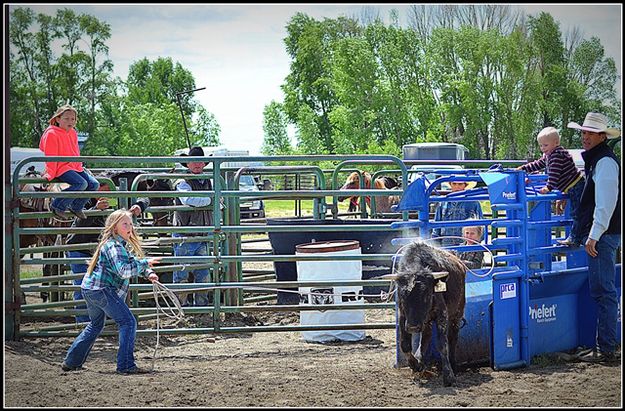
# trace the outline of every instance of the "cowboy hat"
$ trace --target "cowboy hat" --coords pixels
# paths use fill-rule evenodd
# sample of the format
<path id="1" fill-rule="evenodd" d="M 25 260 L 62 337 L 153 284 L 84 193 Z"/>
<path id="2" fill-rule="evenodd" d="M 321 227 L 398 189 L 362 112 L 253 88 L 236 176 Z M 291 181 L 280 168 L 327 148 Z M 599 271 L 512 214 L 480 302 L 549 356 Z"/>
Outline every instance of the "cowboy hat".
<path id="1" fill-rule="evenodd" d="M 181 156 L 189 156 L 193 157 L 198 156 L 205 156 L 204 149 L 203 151 L 202 147 L 197 147 L 197 146 L 190 149 L 188 154 L 182 153 Z M 186 168 L 188 168 L 187 163 L 181 161 L 180 164 Z"/>
<path id="2" fill-rule="evenodd" d="M 589 112 L 586 116 L 583 125 L 580 126 L 577 122 L 569 122 L 567 126 L 569 128 L 592 132 L 597 133 L 606 133 L 608 136 L 608 138 L 612 138 L 620 136 L 620 130 L 612 128 L 607 128 L 608 120 L 605 115 L 599 113 Z"/>
<path id="3" fill-rule="evenodd" d="M 454 183 L 464 183 L 465 185 L 465 186 L 464 190 L 468 190 L 476 187 L 477 185 L 477 181 L 451 181 Z"/>

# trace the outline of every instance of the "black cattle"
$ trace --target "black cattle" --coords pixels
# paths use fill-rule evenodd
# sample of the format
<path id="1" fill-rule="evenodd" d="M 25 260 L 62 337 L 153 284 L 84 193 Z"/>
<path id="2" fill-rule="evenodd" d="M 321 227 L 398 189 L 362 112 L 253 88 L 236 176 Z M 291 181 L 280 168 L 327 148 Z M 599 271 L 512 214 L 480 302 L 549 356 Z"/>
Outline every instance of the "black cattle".
<path id="1" fill-rule="evenodd" d="M 436 347 L 441 357 L 444 385 L 448 386 L 455 383 L 455 351 L 465 306 L 465 276 L 466 268 L 458 257 L 449 252 L 421 242 L 416 242 L 407 246 L 398 266 L 399 271 L 396 276 L 399 307 L 399 334 L 401 351 L 407 356 L 410 367 L 416 372 L 424 369 L 424 354 L 429 346 L 432 335 L 432 323 L 436 321 L 437 333 Z"/>
<path id="2" fill-rule="evenodd" d="M 127 189 L 130 189 L 135 178 L 144 172 L 137 170 L 125 170 L 123 171 L 106 171 L 97 176 L 109 178 L 114 182 L 116 186 L 120 186 L 120 181 L 123 177 L 127 182 Z M 137 191 L 172 191 L 172 186 L 170 180 L 166 179 L 145 179 L 140 181 L 137 187 Z M 153 226 L 166 226 L 170 225 L 169 216 L 168 212 L 152 212 L 152 222 Z M 153 207 L 162 206 L 171 206 L 175 204 L 173 198 L 162 197 L 149 197 L 149 205 Z"/>

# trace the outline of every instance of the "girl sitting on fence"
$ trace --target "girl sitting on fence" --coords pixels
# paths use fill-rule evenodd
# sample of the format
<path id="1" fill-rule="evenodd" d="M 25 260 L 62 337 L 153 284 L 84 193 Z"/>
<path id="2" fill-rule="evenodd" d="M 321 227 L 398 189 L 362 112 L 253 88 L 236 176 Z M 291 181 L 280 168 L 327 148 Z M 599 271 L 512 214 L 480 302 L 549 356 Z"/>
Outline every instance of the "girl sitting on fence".
<path id="1" fill-rule="evenodd" d="M 46 156 L 80 156 L 80 152 L 76 130 L 77 110 L 70 105 L 64 105 L 58 109 L 50 119 L 49 126 L 42 135 L 39 146 Z M 99 187 L 99 183 L 83 165 L 82 162 L 74 162 L 63 161 L 59 162 L 46 162 L 46 171 L 44 176 L 49 181 L 57 178 L 70 186 L 62 191 L 96 191 Z M 82 198 L 53 198 L 50 204 L 50 211 L 58 217 L 65 219 L 64 212 L 69 211 L 81 219 L 87 218 L 83 211 L 89 197 Z"/>

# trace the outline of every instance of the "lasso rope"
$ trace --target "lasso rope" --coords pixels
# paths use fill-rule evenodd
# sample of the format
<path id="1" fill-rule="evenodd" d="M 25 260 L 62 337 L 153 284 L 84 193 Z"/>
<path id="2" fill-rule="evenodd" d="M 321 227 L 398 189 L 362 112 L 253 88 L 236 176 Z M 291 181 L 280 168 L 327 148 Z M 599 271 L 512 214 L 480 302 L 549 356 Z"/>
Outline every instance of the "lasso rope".
<path id="1" fill-rule="evenodd" d="M 157 281 L 152 281 L 153 289 L 153 293 L 156 306 L 157 339 L 153 355 L 151 369 L 153 372 L 158 348 L 160 344 L 160 320 L 159 313 L 162 312 L 168 317 L 174 319 L 176 324 L 185 316 L 180 302 L 176 294 L 161 283 Z M 167 307 L 166 309 L 162 307 L 159 302 L 159 297 L 162 297 Z"/>
<path id="2" fill-rule="evenodd" d="M 476 245 L 478 245 L 484 249 L 486 253 L 487 253 L 491 256 L 490 261 L 491 259 L 491 268 L 485 274 L 481 275 L 476 273 L 464 264 L 468 271 L 477 277 L 482 278 L 486 277 L 491 274 L 494 269 L 495 264 L 494 260 L 494 256 L 491 250 L 486 247 L 485 245 L 478 241 L 469 238 L 458 236 L 454 236 L 446 235 L 448 236 L 432 237 L 423 241 L 430 241 L 447 238 L 451 238 L 460 239 L 472 242 Z"/>

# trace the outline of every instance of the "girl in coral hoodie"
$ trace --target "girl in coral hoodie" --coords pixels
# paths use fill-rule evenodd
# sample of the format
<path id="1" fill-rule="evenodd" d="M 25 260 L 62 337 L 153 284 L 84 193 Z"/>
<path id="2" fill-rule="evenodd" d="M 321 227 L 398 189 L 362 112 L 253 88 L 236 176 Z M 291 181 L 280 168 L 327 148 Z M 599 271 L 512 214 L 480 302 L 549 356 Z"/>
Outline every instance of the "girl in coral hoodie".
<path id="1" fill-rule="evenodd" d="M 80 156 L 77 134 L 74 128 L 77 120 L 77 110 L 69 105 L 64 105 L 58 109 L 49 121 L 49 126 L 42 135 L 39 146 L 46 156 Z M 64 191 L 96 191 L 99 187 L 99 183 L 83 165 L 82 162 L 73 162 L 62 161 L 58 162 L 46 162 L 46 172 L 44 176 L 50 181 L 56 178 L 70 185 Z M 89 195 L 82 198 L 53 198 L 50 204 L 50 209 L 56 216 L 64 218 L 64 212 L 69 211 L 81 219 L 86 219 L 83 209 L 89 200 Z"/>

